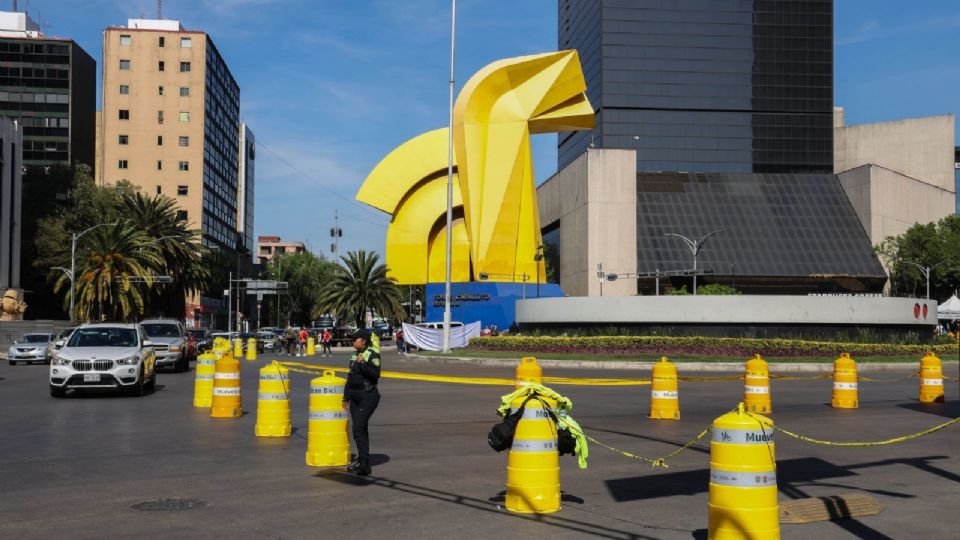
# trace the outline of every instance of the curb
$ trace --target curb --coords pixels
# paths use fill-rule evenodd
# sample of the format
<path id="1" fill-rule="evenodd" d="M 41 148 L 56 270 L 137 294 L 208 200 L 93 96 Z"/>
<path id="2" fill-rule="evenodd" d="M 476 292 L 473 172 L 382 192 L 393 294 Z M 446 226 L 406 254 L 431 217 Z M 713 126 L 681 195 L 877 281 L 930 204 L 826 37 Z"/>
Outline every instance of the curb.
<path id="1" fill-rule="evenodd" d="M 641 361 L 624 361 L 558 360 L 544 359 L 537 362 L 541 367 L 550 368 L 633 370 L 650 371 L 655 362 Z M 417 364 L 454 365 L 472 365 L 516 368 L 518 359 L 511 359 L 464 357 L 431 357 L 408 354 L 404 357 L 404 361 Z M 676 362 L 679 371 L 727 372 L 743 371 L 744 366 L 743 362 Z M 792 363 L 768 362 L 769 370 L 789 373 L 803 372 L 828 373 L 833 371 L 833 364 L 829 362 L 823 363 Z M 867 371 L 872 372 L 899 371 L 917 369 L 920 361 L 913 363 L 861 363 L 857 365 L 858 371 L 863 372 Z M 958 361 L 945 361 L 942 366 L 957 369 Z"/>

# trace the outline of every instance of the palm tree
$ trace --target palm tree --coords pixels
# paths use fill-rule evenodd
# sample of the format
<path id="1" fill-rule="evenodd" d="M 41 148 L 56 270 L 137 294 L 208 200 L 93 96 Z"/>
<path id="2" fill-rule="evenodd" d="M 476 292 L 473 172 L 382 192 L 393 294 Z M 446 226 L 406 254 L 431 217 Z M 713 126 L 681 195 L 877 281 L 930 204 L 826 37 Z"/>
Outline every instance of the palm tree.
<path id="1" fill-rule="evenodd" d="M 158 248 L 144 232 L 124 222 L 102 227 L 92 232 L 78 261 L 80 266 L 75 285 L 76 305 L 76 316 L 78 320 L 95 320 L 125 321 L 142 315 L 144 306 L 144 298 L 138 283 L 142 281 L 151 286 L 153 270 L 161 265 L 162 259 Z M 54 292 L 69 286 L 69 277 L 62 274 L 55 284 Z M 64 304 L 69 307 L 69 295 Z"/>
<path id="2" fill-rule="evenodd" d="M 379 262 L 380 258 L 378 254 L 362 250 L 355 252 L 350 252 L 340 258 L 335 267 L 333 279 L 328 282 L 321 292 L 315 317 L 325 313 L 335 313 L 342 318 L 348 317 L 353 318 L 358 328 L 364 328 L 367 310 L 371 310 L 380 315 L 400 320 L 404 317 L 402 308 L 400 291 L 393 279 L 387 277 L 387 267 Z"/>
<path id="3" fill-rule="evenodd" d="M 170 276 L 173 281 L 167 285 L 157 285 L 151 288 L 147 301 L 146 310 L 151 313 L 172 315 L 178 318 L 183 315 L 186 295 L 195 294 L 204 290 L 209 278 L 209 270 L 204 261 L 205 247 L 200 244 L 197 231 L 188 229 L 186 220 L 178 217 L 176 201 L 168 197 L 160 196 L 149 197 L 139 193 L 124 194 L 122 203 L 125 218 L 136 228 L 144 232 L 150 242 L 155 243 L 162 261 L 155 269 L 155 274 Z"/>

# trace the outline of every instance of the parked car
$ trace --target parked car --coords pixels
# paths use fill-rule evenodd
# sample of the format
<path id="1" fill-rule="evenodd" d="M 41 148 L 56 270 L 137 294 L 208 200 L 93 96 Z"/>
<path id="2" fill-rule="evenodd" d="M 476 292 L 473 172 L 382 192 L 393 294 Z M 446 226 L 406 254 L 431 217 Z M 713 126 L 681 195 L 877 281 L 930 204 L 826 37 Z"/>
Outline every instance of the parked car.
<path id="1" fill-rule="evenodd" d="M 158 367 L 171 366 L 178 372 L 188 371 L 189 367 L 189 360 L 186 349 L 187 341 L 183 327 L 177 319 L 171 319 L 160 318 L 141 321 L 140 325 L 153 345 L 153 349 L 156 355 Z"/>
<path id="2" fill-rule="evenodd" d="M 140 396 L 147 390 L 152 390 L 156 383 L 156 358 L 152 344 L 142 327 L 136 324 L 102 323 L 80 325 L 53 358 L 49 370 L 50 393 L 52 397 L 64 397 L 69 389 L 106 388 L 124 391 L 131 395 Z"/>
<path id="3" fill-rule="evenodd" d="M 433 329 L 443 329 L 444 324 L 441 320 L 440 322 L 428 322 L 418 323 L 413 326 L 415 326 Z M 458 327 L 462 327 L 464 323 L 456 321 L 450 321 L 450 328 Z"/>
<path id="4" fill-rule="evenodd" d="M 65 342 L 76 328 L 77 327 L 68 327 L 60 330 L 47 345 L 47 357 L 48 362 L 60 348 L 60 346 L 56 344 Z"/>
<path id="5" fill-rule="evenodd" d="M 246 353 L 248 344 L 248 340 L 252 337 L 256 339 L 257 349 L 257 353 L 263 353 L 265 349 L 265 341 L 261 339 L 258 334 L 247 332 L 243 332 L 239 336 L 243 343 L 243 347 L 244 353 Z"/>
<path id="6" fill-rule="evenodd" d="M 389 322 L 382 320 L 374 320 L 372 324 L 371 330 L 377 334 L 381 341 L 385 341 L 393 339 L 394 330 L 392 326 Z"/>
<path id="7" fill-rule="evenodd" d="M 15 340 L 8 350 L 8 361 L 11 366 L 15 365 L 19 362 L 25 363 L 42 362 L 49 362 L 48 349 L 48 344 L 51 342 L 53 335 L 48 333 L 31 333 L 26 334 Z"/>
<path id="8" fill-rule="evenodd" d="M 274 350 L 277 342 L 277 335 L 272 331 L 260 329 L 256 334 L 256 338 L 259 344 L 262 341 L 264 349 L 272 351 Z"/>
<path id="9" fill-rule="evenodd" d="M 209 351 L 212 347 L 213 338 L 210 330 L 205 328 L 192 328 L 186 330 L 186 334 L 195 340 L 197 354 Z"/>

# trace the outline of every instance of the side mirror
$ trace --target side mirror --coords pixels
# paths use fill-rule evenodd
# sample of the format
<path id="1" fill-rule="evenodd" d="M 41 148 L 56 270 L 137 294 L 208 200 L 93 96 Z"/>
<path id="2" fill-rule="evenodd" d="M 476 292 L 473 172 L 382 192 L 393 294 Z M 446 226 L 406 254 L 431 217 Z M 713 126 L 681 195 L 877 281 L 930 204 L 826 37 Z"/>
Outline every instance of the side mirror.
<path id="1" fill-rule="evenodd" d="M 65 344 L 65 340 L 58 340 L 55 342 L 55 346 L 58 348 L 62 348 Z"/>
<path id="2" fill-rule="evenodd" d="M 153 342 L 149 340 L 145 340 L 143 343 L 143 346 L 146 347 L 153 347 Z"/>

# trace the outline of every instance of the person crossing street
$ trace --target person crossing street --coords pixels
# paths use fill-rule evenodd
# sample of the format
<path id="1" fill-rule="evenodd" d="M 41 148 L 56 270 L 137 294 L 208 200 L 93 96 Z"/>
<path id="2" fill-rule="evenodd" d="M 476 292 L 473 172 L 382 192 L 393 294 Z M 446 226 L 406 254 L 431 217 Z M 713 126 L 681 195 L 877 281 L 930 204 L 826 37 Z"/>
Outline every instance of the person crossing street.
<path id="1" fill-rule="evenodd" d="M 345 385 L 343 407 L 350 412 L 352 432 L 357 452 L 357 459 L 347 467 L 347 471 L 364 476 L 371 474 L 369 455 L 369 440 L 368 425 L 370 418 L 378 406 L 381 397 L 377 387 L 380 375 L 381 357 L 369 330 L 359 329 L 352 335 L 355 354 L 351 359 L 348 377 Z"/>

